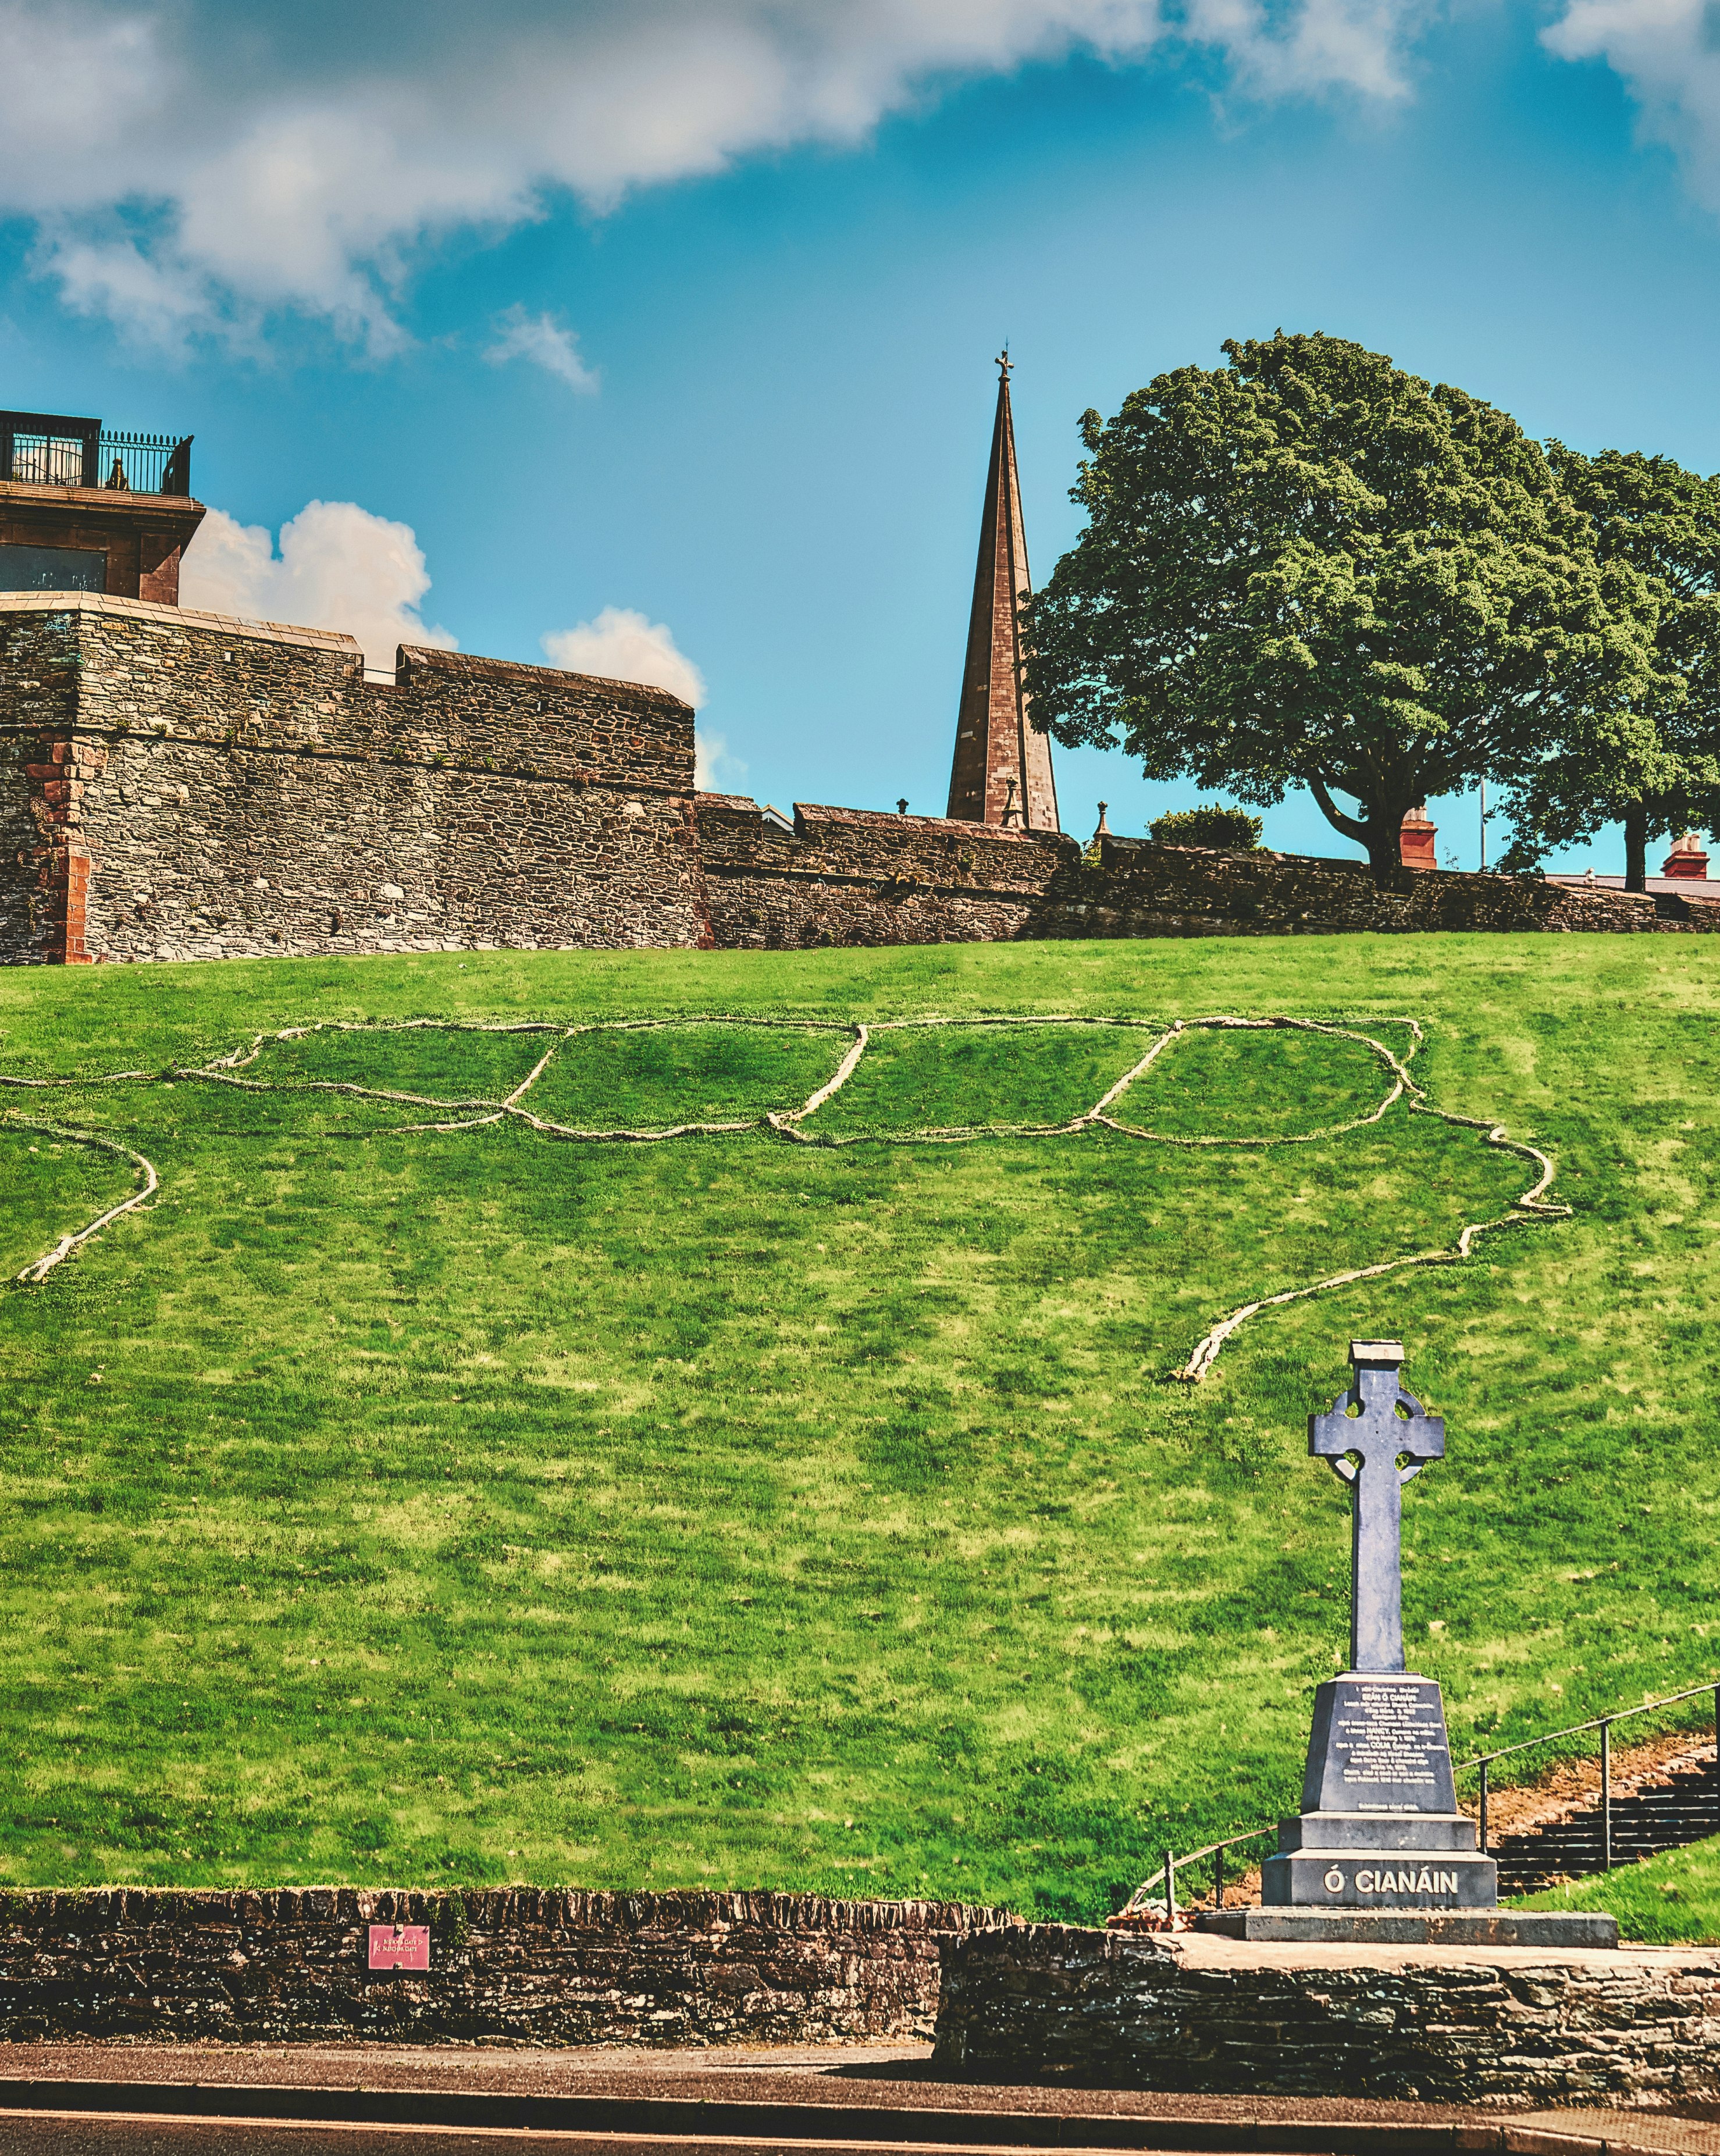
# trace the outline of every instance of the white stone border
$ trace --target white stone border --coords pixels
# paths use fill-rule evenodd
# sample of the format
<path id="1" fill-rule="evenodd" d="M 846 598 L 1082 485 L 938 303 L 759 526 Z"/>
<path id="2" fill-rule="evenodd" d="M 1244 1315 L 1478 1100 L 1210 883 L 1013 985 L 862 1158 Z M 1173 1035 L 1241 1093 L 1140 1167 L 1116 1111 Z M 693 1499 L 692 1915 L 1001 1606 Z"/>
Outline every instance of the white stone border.
<path id="1" fill-rule="evenodd" d="M 1352 1027 L 1279 1014 L 1257 1019 L 1221 1014 L 1172 1021 L 1068 1014 L 908 1019 L 871 1023 L 697 1014 L 670 1019 L 493 1023 L 425 1019 L 396 1021 L 320 1021 L 264 1033 L 202 1065 L 172 1065 L 160 1074 L 131 1070 L 90 1079 L 0 1076 L 0 1086 L 42 1090 L 125 1082 L 212 1082 L 254 1092 L 316 1091 L 455 1111 L 454 1116 L 388 1127 L 375 1134 L 453 1133 L 516 1119 L 545 1137 L 572 1142 L 655 1143 L 691 1135 L 722 1135 L 765 1129 L 798 1144 L 831 1151 L 860 1144 L 954 1144 L 1000 1138 L 1073 1136 L 1097 1127 L 1143 1142 L 1182 1147 L 1258 1150 L 1326 1141 L 1379 1122 L 1404 1097 L 1409 1111 L 1482 1133 L 1484 1143 L 1530 1162 L 1537 1179 L 1500 1215 L 1464 1224 L 1454 1243 L 1343 1272 L 1244 1303 L 1211 1327 L 1174 1376 L 1199 1383 L 1238 1327 L 1258 1312 L 1412 1266 L 1456 1262 L 1471 1255 L 1475 1237 L 1502 1226 L 1570 1218 L 1573 1208 L 1546 1198 L 1556 1170 L 1549 1155 L 1507 1135 L 1504 1124 L 1435 1107 L 1408 1068 L 1426 1037 L 1415 1018 L 1374 1021 L 1406 1027 L 1412 1043 L 1402 1058 L 1378 1037 Z M 829 1135 L 801 1127 L 849 1081 L 877 1034 L 921 1028 L 1080 1025 L 1154 1033 L 1153 1043 L 1092 1107 L 1057 1124 L 1004 1124 Z M 522 1104 L 562 1043 L 589 1033 L 668 1029 L 706 1024 L 852 1035 L 851 1043 L 830 1078 L 796 1109 L 766 1110 L 757 1116 L 650 1128 L 578 1128 L 542 1118 Z M 1367 1114 L 1308 1132 L 1260 1137 L 1163 1133 L 1108 1113 L 1164 1052 L 1196 1030 L 1302 1031 L 1363 1045 L 1391 1077 L 1386 1094 Z M 302 1080 L 278 1082 L 240 1076 L 270 1045 L 330 1032 L 379 1034 L 416 1030 L 553 1036 L 533 1069 L 499 1104 L 489 1099 L 449 1100 L 342 1081 Z M 156 1168 L 144 1156 L 96 1133 L 28 1120 L 8 1110 L 5 1123 L 103 1149 L 132 1162 L 146 1186 L 23 1268 L 15 1281 L 33 1285 L 101 1229 L 142 1204 L 160 1187 Z"/>
<path id="2" fill-rule="evenodd" d="M 159 1177 L 154 1166 L 144 1155 L 99 1135 L 21 1116 L 9 1111 L 5 1119 L 8 1127 L 36 1132 L 61 1140 L 106 1151 L 129 1161 L 144 1178 L 143 1184 L 128 1199 L 109 1209 L 80 1229 L 64 1235 L 49 1251 L 24 1266 L 14 1277 L 18 1284 L 36 1284 L 81 1245 L 115 1220 L 141 1205 L 159 1189 Z"/>

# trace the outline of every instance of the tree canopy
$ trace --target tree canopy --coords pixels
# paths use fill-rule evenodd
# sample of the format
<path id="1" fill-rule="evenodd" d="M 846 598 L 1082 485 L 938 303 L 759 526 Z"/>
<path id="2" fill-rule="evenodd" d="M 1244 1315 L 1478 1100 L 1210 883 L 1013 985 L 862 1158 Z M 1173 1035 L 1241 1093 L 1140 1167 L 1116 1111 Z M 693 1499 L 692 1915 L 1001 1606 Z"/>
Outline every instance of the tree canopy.
<path id="1" fill-rule="evenodd" d="M 1638 701 L 1631 739 L 1621 754 L 1612 712 L 1573 713 L 1559 742 L 1524 767 L 1505 802 L 1517 830 L 1513 857 L 1532 861 L 1549 846 L 1589 838 L 1602 824 L 1619 819 L 1625 826 L 1627 887 L 1645 888 L 1648 839 L 1698 824 L 1711 829 L 1720 814 L 1720 481 L 1689 472 L 1668 458 L 1613 451 L 1587 457 L 1555 441 L 1548 445 L 1549 464 L 1567 497 L 1589 517 L 1599 557 L 1628 563 L 1651 587 L 1657 608 L 1653 668 Z M 1652 751 L 1633 755 L 1644 721 L 1653 729 Z"/>
<path id="2" fill-rule="evenodd" d="M 1450 386 L 1430 386 L 1356 342 L 1281 331 L 1269 341 L 1226 343 L 1226 367 L 1176 369 L 1128 397 L 1113 419 L 1083 416 L 1084 459 L 1073 496 L 1087 511 L 1088 526 L 1024 612 L 1035 717 L 1065 745 L 1124 746 L 1154 778 L 1185 778 L 1262 807 L 1305 785 L 1335 829 L 1365 846 L 1377 871 L 1396 867 L 1403 815 L 1428 797 L 1532 772 L 1562 740 L 1605 740 L 1614 767 L 1640 791 L 1666 777 L 1664 751 L 1648 704 L 1656 676 L 1657 592 L 1626 548 L 1599 548 L 1591 519 L 1563 488 L 1549 456 L 1505 413 Z"/>

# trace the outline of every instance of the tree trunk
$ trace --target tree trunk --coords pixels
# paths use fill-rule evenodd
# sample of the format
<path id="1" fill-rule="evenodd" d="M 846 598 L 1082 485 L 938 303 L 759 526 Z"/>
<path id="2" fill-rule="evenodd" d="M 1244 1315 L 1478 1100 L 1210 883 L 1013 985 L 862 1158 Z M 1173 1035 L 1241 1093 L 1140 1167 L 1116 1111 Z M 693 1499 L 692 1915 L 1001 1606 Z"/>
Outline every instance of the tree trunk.
<path id="1" fill-rule="evenodd" d="M 1404 818 L 1414 801 L 1406 801 L 1394 810 L 1388 811 L 1376 800 L 1358 800 L 1363 816 L 1355 819 L 1339 810 L 1327 784 L 1317 775 L 1311 775 L 1304 781 L 1326 819 L 1335 830 L 1366 848 L 1371 871 L 1378 883 L 1401 870 L 1401 829 Z"/>
<path id="2" fill-rule="evenodd" d="M 1394 822 L 1369 821 L 1366 827 L 1364 842 L 1368 850 L 1370 868 L 1377 883 L 1396 875 L 1402 866 L 1401 834 L 1402 814 Z"/>
<path id="3" fill-rule="evenodd" d="M 1625 864 L 1625 887 L 1627 892 L 1646 893 L 1647 880 L 1648 808 L 1646 803 L 1640 802 L 1627 807 L 1624 818 Z"/>

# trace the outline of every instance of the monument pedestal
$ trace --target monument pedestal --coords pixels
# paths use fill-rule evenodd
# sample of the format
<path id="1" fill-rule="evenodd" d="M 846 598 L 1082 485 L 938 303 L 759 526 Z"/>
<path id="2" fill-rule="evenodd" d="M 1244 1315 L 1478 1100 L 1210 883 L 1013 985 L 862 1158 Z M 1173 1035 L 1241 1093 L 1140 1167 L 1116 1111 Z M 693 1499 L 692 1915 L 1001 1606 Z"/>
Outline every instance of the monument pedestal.
<path id="1" fill-rule="evenodd" d="M 1317 1694 L 1300 1815 L 1280 1823 L 1278 1851 L 1264 1861 L 1260 1907 L 1208 1913 L 1199 1928 L 1245 1940 L 1326 1943 L 1609 1947 L 1618 1943 L 1615 1919 L 1593 1912 L 1499 1911 L 1496 1864 L 1476 1849 L 1476 1825 L 1458 1810 L 1440 1695 L 1435 1681 L 1409 1672 L 1350 1672 L 1321 1685 Z"/>
<path id="2" fill-rule="evenodd" d="M 1374 1911 L 1408 1907 L 1429 1910 L 1492 1909 L 1497 1904 L 1497 1866 L 1476 1850 L 1476 1826 L 1458 1810 L 1442 1705 L 1437 1681 L 1409 1672 L 1350 1672 L 1321 1685 L 1317 1696 L 1299 1817 L 1280 1822 L 1278 1851 L 1262 1866 L 1262 1906 Z"/>

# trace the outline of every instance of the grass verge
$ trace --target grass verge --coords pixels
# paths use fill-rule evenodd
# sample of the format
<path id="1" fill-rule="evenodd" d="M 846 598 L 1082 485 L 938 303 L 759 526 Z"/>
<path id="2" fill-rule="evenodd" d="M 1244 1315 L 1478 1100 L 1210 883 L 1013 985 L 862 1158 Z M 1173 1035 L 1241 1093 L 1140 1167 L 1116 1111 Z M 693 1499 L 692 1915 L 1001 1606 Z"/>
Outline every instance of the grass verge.
<path id="1" fill-rule="evenodd" d="M 42 1283 L 0 1298 L 0 1605 L 5 1618 L 0 1878 L 13 1883 L 548 1881 L 963 1894 L 1065 1917 L 1102 1915 L 1173 1842 L 1183 1847 L 1293 1809 L 1312 1688 L 1342 1657 L 1348 1537 L 1343 1490 L 1305 1455 L 1305 1416 L 1340 1390 L 1352 1334 L 1404 1337 L 1414 1389 L 1450 1421 L 1450 1457 L 1405 1499 L 1412 1658 L 1444 1681 L 1460 1753 L 1713 1673 L 1716 1005 L 1720 957 L 1696 939 L 1450 937 L 755 954 L 517 953 L 0 974 L 0 1070 L 78 1076 L 199 1062 L 267 1029 L 321 1019 L 591 1020 L 702 1014 L 855 1021 L 1069 1014 L 1163 1020 L 1219 1011 L 1428 1025 L 1420 1070 L 1440 1106 L 1496 1116 L 1555 1154 L 1574 1219 L 1484 1238 L 1473 1260 L 1363 1283 L 1251 1320 L 1198 1389 L 1168 1378 L 1213 1318 L 1252 1295 L 1445 1240 L 1522 1188 L 1521 1164 L 1402 1109 L 1346 1137 L 1260 1152 L 1190 1151 L 1102 1132 L 944 1147 L 798 1147 L 755 1130 L 647 1147 L 569 1145 L 509 1122 L 448 1134 L 403 1133 L 414 1111 L 305 1087 L 322 1080 L 495 1101 L 533 1066 L 539 1036 L 321 1034 L 263 1053 L 264 1092 L 174 1077 L 7 1096 L 25 1114 L 102 1130 L 157 1162 L 163 1190 Z M 920 1123 L 1046 1120 L 1137 1060 L 1141 1035 L 1094 1027 L 901 1031 L 807 1127 L 863 1137 Z M 528 1099 L 555 1120 L 613 1128 L 798 1106 L 840 1055 L 842 1035 L 692 1027 L 565 1042 Z M 1126 1098 L 1128 1119 L 1270 1136 L 1337 1119 L 1383 1091 L 1366 1055 L 1265 1034 L 1186 1036 Z M 131 1185 L 121 1161 L 0 1132 L 5 1255 L 18 1264 Z"/>

